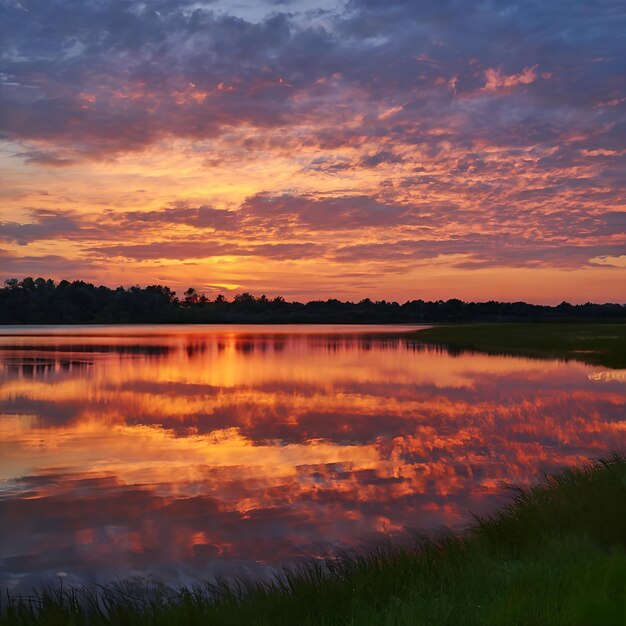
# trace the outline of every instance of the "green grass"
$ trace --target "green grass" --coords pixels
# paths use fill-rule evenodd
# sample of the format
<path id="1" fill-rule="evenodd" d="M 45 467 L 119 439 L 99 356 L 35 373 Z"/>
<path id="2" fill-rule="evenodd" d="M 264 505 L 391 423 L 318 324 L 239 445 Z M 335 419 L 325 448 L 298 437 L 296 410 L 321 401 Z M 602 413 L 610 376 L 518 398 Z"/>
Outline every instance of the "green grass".
<path id="1" fill-rule="evenodd" d="M 526 489 L 515 489 L 510 503 L 489 517 L 478 520 L 465 534 L 416 539 L 414 546 L 385 546 L 368 553 L 312 563 L 290 572 L 280 581 L 216 585 L 175 591 L 156 585 L 120 585 L 94 590 L 48 590 L 29 600 L 3 599 L 0 625 L 39 624 L 47 626 L 112 625 L 255 625 L 274 624 L 297 625 L 507 625 L 626 625 L 626 457 L 615 453 L 607 459 L 561 473 Z"/>
<path id="2" fill-rule="evenodd" d="M 420 340 L 430 343 L 446 345 L 453 349 L 482 351 L 493 354 L 503 354 L 524 355 L 536 357 L 556 357 L 580 360 L 589 363 L 615 368 L 626 368 L 626 323 L 591 323 L 551 322 L 515 323 L 494 323 L 443 325 L 419 331 L 415 336 Z"/>

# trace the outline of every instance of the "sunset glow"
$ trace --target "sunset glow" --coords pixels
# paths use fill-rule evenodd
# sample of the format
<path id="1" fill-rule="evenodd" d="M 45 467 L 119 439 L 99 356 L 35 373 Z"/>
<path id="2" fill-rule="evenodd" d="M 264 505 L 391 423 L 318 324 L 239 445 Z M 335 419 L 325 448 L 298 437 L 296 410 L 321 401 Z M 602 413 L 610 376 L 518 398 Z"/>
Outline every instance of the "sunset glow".
<path id="1" fill-rule="evenodd" d="M 626 300 L 626 43 L 626 9 L 616 2 L 441 2 L 437 0 L 214 1 L 6 0 L 0 8 L 0 278 L 39 276 L 116 285 L 167 284 L 180 294 L 190 285 L 209 296 L 246 292 L 304 300 L 323 298 L 518 300 L 546 303 Z"/>

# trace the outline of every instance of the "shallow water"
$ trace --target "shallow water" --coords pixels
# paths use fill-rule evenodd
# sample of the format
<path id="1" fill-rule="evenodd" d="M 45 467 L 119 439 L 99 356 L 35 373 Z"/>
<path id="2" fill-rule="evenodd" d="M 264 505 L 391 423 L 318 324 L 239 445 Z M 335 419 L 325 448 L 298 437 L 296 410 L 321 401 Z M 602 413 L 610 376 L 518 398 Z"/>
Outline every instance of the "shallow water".
<path id="1" fill-rule="evenodd" d="M 0 328 L 0 585 L 26 592 L 39 582 L 61 577 L 70 582 L 106 582 L 118 577 L 153 575 L 170 584 L 191 583 L 217 574 L 242 573 L 257 575 L 286 562 L 404 534 L 407 528 L 461 527 L 472 521 L 471 514 L 489 512 L 503 499 L 503 482 L 528 482 L 542 473 L 626 446 L 626 377 L 620 372 L 583 364 L 467 353 L 454 354 L 418 343 L 407 327 L 321 326 L 120 326 Z"/>

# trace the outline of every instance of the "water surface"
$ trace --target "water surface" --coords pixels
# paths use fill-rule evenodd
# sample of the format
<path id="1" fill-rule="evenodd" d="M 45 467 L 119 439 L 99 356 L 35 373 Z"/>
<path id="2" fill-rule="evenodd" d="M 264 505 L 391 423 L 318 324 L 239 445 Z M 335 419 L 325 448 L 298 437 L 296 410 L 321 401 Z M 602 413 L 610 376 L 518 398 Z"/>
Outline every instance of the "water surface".
<path id="1" fill-rule="evenodd" d="M 502 500 L 502 482 L 526 482 L 548 471 L 623 447 L 626 442 L 626 380 L 622 372 L 582 364 L 467 353 L 455 354 L 421 344 L 405 327 L 253 326 L 120 326 L 0 328 L 0 585 L 26 591 L 41 581 L 60 576 L 71 582 L 105 582 L 117 577 L 153 575 L 171 584 L 187 583 L 230 572 L 258 574 L 280 564 L 397 535 L 410 528 L 461 527 Z"/>

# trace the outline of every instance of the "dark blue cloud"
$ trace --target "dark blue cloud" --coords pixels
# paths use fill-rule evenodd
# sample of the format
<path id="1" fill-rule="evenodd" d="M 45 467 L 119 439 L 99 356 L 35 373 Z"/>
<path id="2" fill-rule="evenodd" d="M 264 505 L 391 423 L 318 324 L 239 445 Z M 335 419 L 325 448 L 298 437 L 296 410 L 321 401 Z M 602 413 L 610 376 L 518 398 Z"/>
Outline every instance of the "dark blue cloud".
<path id="1" fill-rule="evenodd" d="M 552 3 L 524 2 L 397 1 L 353 0 L 328 16 L 323 26 L 308 27 L 298 15 L 296 5 L 289 5 L 290 13 L 275 13 L 256 23 L 212 10 L 210 3 L 197 10 L 192 2 L 43 1 L 5 2 L 1 9 L 2 69 L 5 97 L 2 131 L 5 138 L 46 140 L 71 146 L 88 154 L 140 149 L 164 135 L 209 137 L 232 125 L 244 122 L 260 126 L 297 123 L 303 116 L 315 115 L 320 95 L 334 95 L 327 101 L 348 100 L 356 89 L 368 97 L 373 110 L 385 103 L 402 105 L 402 111 L 384 124 L 366 117 L 361 132 L 369 136 L 382 126 L 411 142 L 410 124 L 447 125 L 461 143 L 488 134 L 491 141 L 519 145 L 556 140 L 568 128 L 598 132 L 604 124 L 606 137 L 596 143 L 604 146 L 624 122 L 624 105 L 607 105 L 626 95 L 623 31 L 626 27 L 626 10 L 620 1 Z M 537 78 L 521 85 L 515 97 L 503 98 L 506 79 L 532 69 Z M 500 73 L 503 88 L 480 96 L 489 69 Z M 197 94 L 208 92 L 205 101 L 193 100 L 190 84 Z M 463 128 L 449 127 L 460 115 Z M 171 96 L 188 90 L 188 98 Z"/>
<path id="2" fill-rule="evenodd" d="M 33 215 L 34 221 L 30 223 L 22 223 L 7 221 L 0 222 L 0 241 L 7 242 L 13 242 L 24 245 L 39 239 L 51 239 L 66 236 L 79 231 L 80 226 L 76 217 L 66 212 L 60 211 L 56 212 L 43 210 L 34 210 Z"/>

